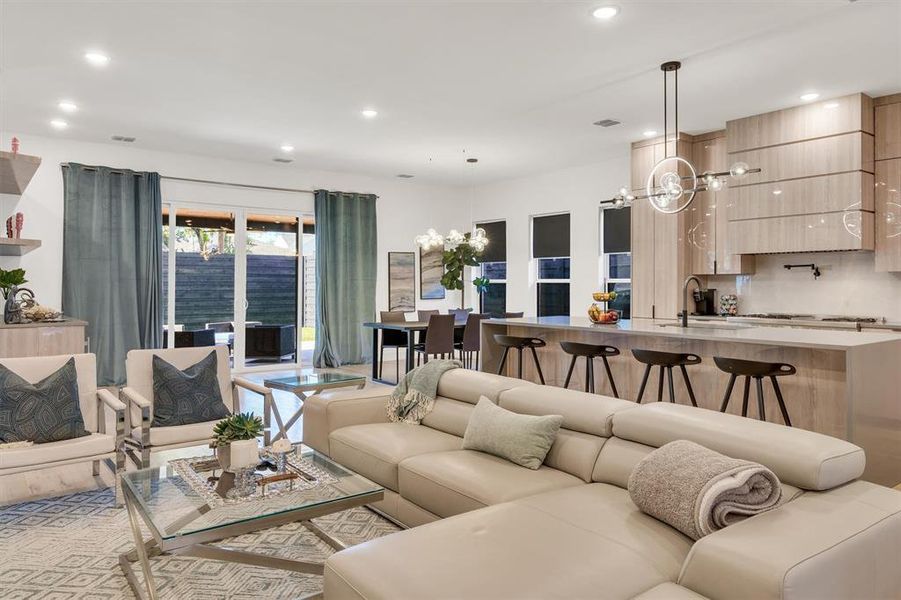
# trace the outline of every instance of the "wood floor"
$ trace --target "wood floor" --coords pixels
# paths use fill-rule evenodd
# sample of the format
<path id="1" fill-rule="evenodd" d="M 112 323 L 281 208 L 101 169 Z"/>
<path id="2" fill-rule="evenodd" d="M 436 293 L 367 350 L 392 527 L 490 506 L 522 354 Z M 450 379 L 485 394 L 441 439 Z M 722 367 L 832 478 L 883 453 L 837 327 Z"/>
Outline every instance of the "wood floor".
<path id="1" fill-rule="evenodd" d="M 111 470 L 102 464 L 99 477 L 92 476 L 92 466 L 90 462 L 86 462 L 54 468 L 0 476 L 0 505 L 10 504 L 67 494 L 87 490 L 112 486 L 114 479 Z M 272 396 L 282 415 L 292 415 L 300 406 L 300 401 L 293 394 L 276 390 Z M 265 378 L 290 376 L 298 371 L 294 369 L 275 369 L 271 371 L 260 371 L 240 374 L 242 377 L 261 383 Z M 262 398 L 258 395 L 241 390 L 241 412 L 262 413 Z M 367 376 L 367 386 L 385 386 L 371 381 L 371 364 L 345 366 L 338 369 L 315 369 L 319 371 L 339 371 L 363 374 Z M 300 441 L 302 437 L 303 418 L 302 417 L 288 430 L 288 437 L 293 441 Z M 384 367 L 385 378 L 394 379 L 395 363 L 386 360 Z M 403 360 L 401 362 L 401 373 L 403 373 Z M 129 470 L 135 468 L 129 463 Z"/>

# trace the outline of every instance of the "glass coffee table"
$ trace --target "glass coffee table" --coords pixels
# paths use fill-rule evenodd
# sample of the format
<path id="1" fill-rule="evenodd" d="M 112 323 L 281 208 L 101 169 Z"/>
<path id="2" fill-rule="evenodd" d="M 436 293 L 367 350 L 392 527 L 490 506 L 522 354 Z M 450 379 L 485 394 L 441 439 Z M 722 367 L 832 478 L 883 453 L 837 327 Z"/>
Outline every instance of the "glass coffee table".
<path id="1" fill-rule="evenodd" d="M 366 376 L 337 372 L 324 372 L 304 371 L 297 375 L 280 378 L 265 379 L 263 383 L 268 388 L 291 392 L 301 400 L 301 405 L 297 412 L 284 423 L 276 404 L 272 402 L 271 407 L 264 407 L 264 428 L 268 431 L 270 427 L 269 419 L 270 409 L 276 420 L 279 430 L 271 439 L 271 443 L 283 437 L 287 439 L 287 432 L 303 414 L 303 402 L 310 395 L 317 394 L 329 389 L 344 387 L 355 387 L 360 390 L 366 385 Z"/>
<path id="2" fill-rule="evenodd" d="M 288 469 L 294 472 L 293 479 L 287 481 L 284 475 L 260 479 L 254 495 L 244 499 L 235 499 L 215 490 L 210 482 L 204 487 L 208 475 L 214 481 L 226 480 L 213 456 L 201 456 L 206 449 L 198 447 L 194 457 L 184 458 L 184 451 L 168 462 L 157 459 L 155 466 L 122 475 L 122 486 L 129 522 L 135 542 L 135 549 L 119 556 L 119 564 L 137 598 L 153 600 L 158 597 L 150 562 L 152 557 L 162 554 L 178 554 L 318 575 L 324 573 L 322 563 L 276 557 L 208 544 L 228 538 L 298 521 L 336 551 L 347 547 L 310 522 L 314 518 L 379 501 L 385 495 L 382 487 L 347 469 L 314 450 L 297 444 Z M 143 587 L 131 567 L 139 562 L 144 581 Z M 141 529 L 142 522 L 149 530 L 152 536 L 145 541 Z M 261 482 L 274 480 L 267 489 Z"/>

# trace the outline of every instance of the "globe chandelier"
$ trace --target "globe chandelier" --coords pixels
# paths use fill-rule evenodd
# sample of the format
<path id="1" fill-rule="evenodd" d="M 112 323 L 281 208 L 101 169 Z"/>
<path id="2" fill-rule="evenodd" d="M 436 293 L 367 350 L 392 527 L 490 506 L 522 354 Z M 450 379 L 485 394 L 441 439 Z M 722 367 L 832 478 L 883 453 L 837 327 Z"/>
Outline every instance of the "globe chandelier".
<path id="1" fill-rule="evenodd" d="M 684 211 L 694 199 L 697 192 L 710 191 L 716 192 L 726 186 L 727 178 L 741 179 L 752 173 L 759 173 L 761 168 L 752 168 L 746 163 L 740 161 L 733 164 L 728 171 L 718 172 L 708 171 L 698 174 L 697 169 L 689 160 L 676 155 L 679 131 L 678 126 L 678 72 L 682 64 L 677 61 L 669 61 L 660 65 L 664 75 L 664 158 L 655 164 L 647 178 L 644 194 L 634 194 L 624 185 L 612 199 L 602 201 L 601 204 L 621 208 L 629 205 L 638 200 L 648 200 L 656 211 L 667 214 L 674 214 Z M 669 102 L 669 73 L 673 73 L 674 101 L 674 132 L 670 139 L 668 114 Z M 669 142 L 671 138 L 674 144 L 674 156 L 669 156 Z"/>
<path id="2" fill-rule="evenodd" d="M 443 247 L 448 250 L 453 250 L 459 245 L 464 243 L 470 245 L 477 254 L 481 254 L 488 245 L 488 240 L 486 232 L 483 228 L 475 227 L 471 233 L 462 233 L 455 229 L 451 229 L 446 236 L 442 235 L 432 228 L 428 229 L 425 233 L 417 236 L 413 239 L 417 245 L 426 250 L 438 247 Z"/>

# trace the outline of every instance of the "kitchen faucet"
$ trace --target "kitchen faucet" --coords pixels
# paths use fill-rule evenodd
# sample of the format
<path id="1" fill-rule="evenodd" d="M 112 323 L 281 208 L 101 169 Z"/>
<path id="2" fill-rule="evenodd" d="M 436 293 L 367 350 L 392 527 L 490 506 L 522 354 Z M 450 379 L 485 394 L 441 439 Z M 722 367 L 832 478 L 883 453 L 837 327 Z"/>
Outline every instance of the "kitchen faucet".
<path id="1" fill-rule="evenodd" d="M 700 280 L 693 275 L 692 275 L 685 279 L 683 286 L 683 301 L 681 317 L 681 327 L 688 327 L 688 289 L 689 285 L 692 280 L 696 283 L 699 292 L 703 289 Z"/>

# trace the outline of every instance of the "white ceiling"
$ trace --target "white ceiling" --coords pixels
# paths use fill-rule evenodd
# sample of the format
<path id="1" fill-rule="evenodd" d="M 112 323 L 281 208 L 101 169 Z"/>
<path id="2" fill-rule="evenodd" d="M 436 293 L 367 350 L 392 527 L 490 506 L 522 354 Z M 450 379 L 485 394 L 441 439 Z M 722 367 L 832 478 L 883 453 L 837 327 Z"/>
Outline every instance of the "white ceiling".
<path id="1" fill-rule="evenodd" d="M 136 146 L 270 163 L 282 142 L 295 145 L 294 163 L 283 168 L 309 168 L 385 175 L 412 173 L 420 180 L 448 183 L 487 181 L 588 163 L 625 152 L 626 144 L 647 129 L 662 130 L 660 61 L 682 59 L 680 123 L 684 131 L 699 132 L 722 127 L 726 120 L 797 104 L 800 93 L 817 89 L 823 98 L 859 91 L 877 95 L 901 91 L 901 2 L 896 0 L 692 1 L 613 0 L 622 10 L 612 22 L 595 21 L 589 12 L 604 1 L 530 1 L 134 2 L 57 2 L 0 0 L 0 129 L 104 142 L 113 134 L 137 136 Z M 59 133 L 48 126 L 62 98 L 75 100 L 81 110 L 65 117 L 71 127 Z M 83 53 L 96 48 L 113 57 L 107 69 L 86 65 Z M 602 130 L 591 122 L 608 117 L 623 121 L 621 126 Z M 377 119 L 365 121 L 358 112 L 368 106 L 380 111 Z M 464 152 L 481 160 L 475 169 L 464 164 Z"/>

